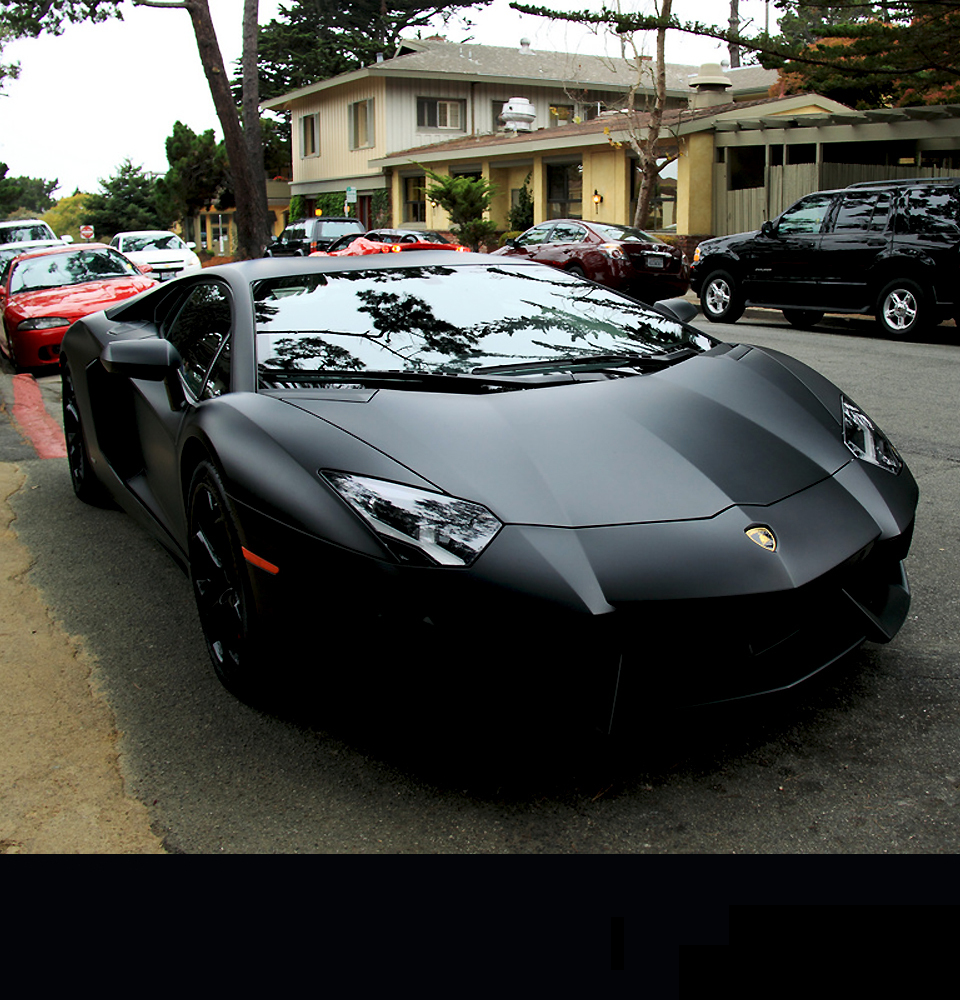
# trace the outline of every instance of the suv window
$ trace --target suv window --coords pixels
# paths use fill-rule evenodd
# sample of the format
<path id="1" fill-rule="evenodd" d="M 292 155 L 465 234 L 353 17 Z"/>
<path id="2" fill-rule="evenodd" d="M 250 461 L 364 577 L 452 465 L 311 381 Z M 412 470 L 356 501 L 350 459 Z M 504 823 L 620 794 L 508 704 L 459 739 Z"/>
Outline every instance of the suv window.
<path id="1" fill-rule="evenodd" d="M 892 197 L 888 191 L 877 193 L 853 193 L 844 195 L 838 210 L 834 231 L 860 231 L 881 232 L 885 230 L 889 216 Z"/>
<path id="2" fill-rule="evenodd" d="M 944 234 L 955 238 L 960 230 L 958 226 L 957 189 L 953 187 L 931 187 L 910 188 L 903 193 L 897 232 L 918 235 L 929 235 Z"/>
<path id="3" fill-rule="evenodd" d="M 819 193 L 805 198 L 788 210 L 781 216 L 777 226 L 777 231 L 780 235 L 803 234 L 815 234 L 820 232 L 823 221 L 835 197 L 834 193 Z"/>

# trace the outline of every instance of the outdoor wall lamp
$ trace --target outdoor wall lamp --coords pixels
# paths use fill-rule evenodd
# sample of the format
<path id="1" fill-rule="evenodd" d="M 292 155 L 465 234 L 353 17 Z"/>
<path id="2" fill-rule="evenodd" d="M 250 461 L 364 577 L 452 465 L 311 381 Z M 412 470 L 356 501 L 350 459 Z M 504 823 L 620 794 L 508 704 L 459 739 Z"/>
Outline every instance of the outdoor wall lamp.
<path id="1" fill-rule="evenodd" d="M 596 211 L 600 210 L 599 209 L 599 205 L 603 202 L 603 196 L 595 189 L 592 199 L 596 207 Z"/>

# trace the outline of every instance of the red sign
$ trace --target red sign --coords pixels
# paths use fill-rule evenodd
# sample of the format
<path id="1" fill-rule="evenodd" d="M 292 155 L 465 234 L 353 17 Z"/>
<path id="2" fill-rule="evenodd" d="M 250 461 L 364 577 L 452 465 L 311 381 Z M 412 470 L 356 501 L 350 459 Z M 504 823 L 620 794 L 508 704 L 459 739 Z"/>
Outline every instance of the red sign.
<path id="1" fill-rule="evenodd" d="M 94 230 L 93 226 L 89 225 L 82 225 L 79 231 L 82 238 L 88 240 L 94 238 Z"/>

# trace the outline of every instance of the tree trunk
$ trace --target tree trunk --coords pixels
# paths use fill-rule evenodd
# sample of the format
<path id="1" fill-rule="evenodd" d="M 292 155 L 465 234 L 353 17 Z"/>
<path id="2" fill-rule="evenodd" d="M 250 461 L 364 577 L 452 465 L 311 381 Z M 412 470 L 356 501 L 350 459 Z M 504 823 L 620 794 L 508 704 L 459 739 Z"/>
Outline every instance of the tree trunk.
<path id="1" fill-rule="evenodd" d="M 249 161 L 248 150 L 230 88 L 207 0 L 186 0 L 185 6 L 191 17 L 200 57 L 219 121 L 224 133 L 224 140 L 231 171 L 236 202 L 237 247 L 235 255 L 238 260 L 261 257 L 265 244 L 265 212 L 262 217 L 256 208 L 265 197 L 261 147 L 261 172 L 255 176 Z"/>
<path id="2" fill-rule="evenodd" d="M 261 179 L 255 186 L 257 194 L 253 206 L 256 213 L 260 245 L 256 256 L 260 256 L 271 237 L 265 182 L 264 153 L 259 106 L 258 53 L 258 0 L 244 0 L 242 43 L 242 102 L 243 130 L 246 148 L 246 157 L 252 177 Z"/>
<path id="3" fill-rule="evenodd" d="M 633 225 L 642 229 L 646 224 L 650 208 L 650 204 L 660 169 L 657 164 L 657 148 L 666 99 L 665 46 L 666 28 L 659 28 L 657 32 L 655 73 L 655 100 L 646 135 L 638 149 L 641 178 L 641 183 Z M 663 0 L 661 7 L 661 17 L 665 20 L 671 16 L 672 0 Z"/>
<path id="4" fill-rule="evenodd" d="M 739 34 L 740 23 L 739 14 L 739 0 L 730 0 L 730 8 L 729 29 L 731 34 Z M 730 65 L 731 69 L 740 67 L 740 47 L 731 41 L 728 47 Z"/>

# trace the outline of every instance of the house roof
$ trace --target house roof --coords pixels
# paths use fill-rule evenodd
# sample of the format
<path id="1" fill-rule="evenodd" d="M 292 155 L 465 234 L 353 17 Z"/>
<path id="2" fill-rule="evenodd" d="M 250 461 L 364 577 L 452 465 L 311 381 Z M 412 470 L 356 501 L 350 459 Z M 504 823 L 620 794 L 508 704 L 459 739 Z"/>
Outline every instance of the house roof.
<path id="1" fill-rule="evenodd" d="M 324 80 L 263 103 L 264 108 L 276 110 L 284 108 L 297 99 L 359 79 L 377 77 L 479 81 L 508 85 L 522 95 L 523 86 L 571 86 L 579 89 L 624 91 L 633 81 L 635 71 L 629 63 L 619 58 L 560 52 L 540 52 L 528 46 L 501 47 L 449 42 L 441 39 L 404 41 L 402 55 Z M 778 75 L 756 65 L 724 71 L 735 94 L 765 94 Z M 692 92 L 688 81 L 699 73 L 700 66 L 670 64 L 666 66 L 668 95 L 687 98 Z M 653 91 L 653 78 L 640 89 Z"/>
<path id="2" fill-rule="evenodd" d="M 394 152 L 388 156 L 370 161 L 369 166 L 378 168 L 405 165 L 414 160 L 430 162 L 468 159 L 473 155 L 490 156 L 515 152 L 519 156 L 604 144 L 622 137 L 631 125 L 628 115 L 623 112 L 607 112 L 591 120 L 514 134 L 503 132 L 461 136 L 441 142 Z M 737 128 L 742 120 L 748 128 L 761 121 L 775 123 L 776 127 L 787 127 L 802 119 L 805 124 L 810 120 L 828 117 L 840 118 L 855 113 L 842 104 L 820 96 L 808 94 L 730 103 L 699 109 L 670 109 L 664 112 L 662 123 L 664 145 L 670 145 L 673 133 L 685 134 L 711 128 Z M 642 130 L 650 126 L 650 112 L 635 112 L 634 126 Z M 815 104 L 820 110 L 803 112 Z"/>

